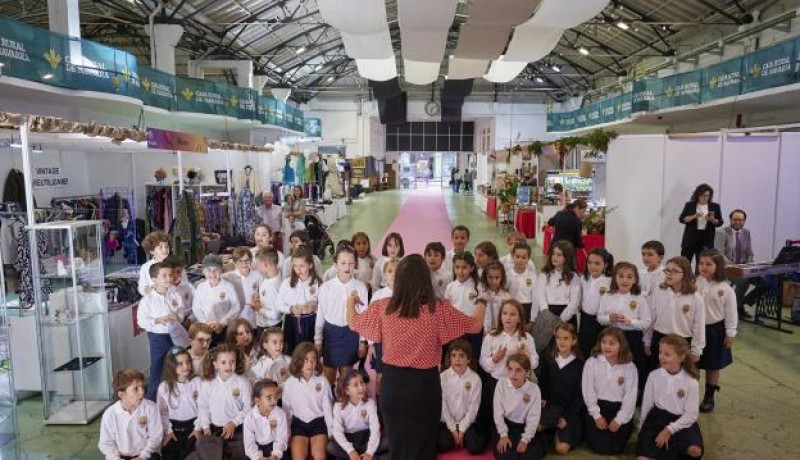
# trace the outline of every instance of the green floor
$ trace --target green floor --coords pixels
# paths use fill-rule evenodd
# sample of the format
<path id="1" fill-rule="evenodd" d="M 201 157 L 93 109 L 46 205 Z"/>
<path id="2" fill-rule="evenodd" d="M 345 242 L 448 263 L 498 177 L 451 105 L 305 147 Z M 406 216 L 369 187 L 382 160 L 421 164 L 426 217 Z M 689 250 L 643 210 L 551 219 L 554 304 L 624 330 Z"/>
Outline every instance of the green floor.
<path id="1" fill-rule="evenodd" d="M 735 363 L 723 372 L 721 393 L 718 398 L 717 410 L 712 415 L 701 415 L 700 421 L 707 451 L 706 459 L 781 459 L 800 458 L 800 345 L 800 328 L 793 328 L 797 334 L 786 334 L 745 323 L 740 325 L 739 336 L 734 349 Z M 96 447 L 99 430 L 99 420 L 88 426 L 53 427 L 43 425 L 41 398 L 33 397 L 20 401 L 17 407 L 20 434 L 16 444 L 17 454 L 0 451 L 0 460 L 8 458 L 43 459 L 102 459 Z M 354 231 L 365 231 L 374 243 L 382 237 L 407 195 L 414 191 L 388 191 L 370 194 L 348 207 L 348 216 L 332 227 L 333 239 L 349 238 Z M 452 222 L 467 225 L 472 231 L 471 246 L 483 240 L 494 241 L 504 253 L 505 236 L 473 203 L 471 196 L 452 197 L 449 192 L 443 192 L 447 195 L 448 211 Z M 582 449 L 570 454 L 568 458 L 599 458 Z"/>

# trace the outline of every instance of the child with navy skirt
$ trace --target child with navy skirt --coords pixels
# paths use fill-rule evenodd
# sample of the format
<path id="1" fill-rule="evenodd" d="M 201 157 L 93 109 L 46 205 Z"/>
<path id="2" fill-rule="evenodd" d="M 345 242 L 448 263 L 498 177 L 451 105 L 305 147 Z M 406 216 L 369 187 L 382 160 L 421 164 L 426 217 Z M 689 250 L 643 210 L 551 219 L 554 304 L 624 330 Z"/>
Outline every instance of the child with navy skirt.
<path id="1" fill-rule="evenodd" d="M 634 427 L 632 422 L 637 396 L 638 377 L 636 368 L 632 361 L 633 357 L 623 332 L 617 327 L 608 327 L 601 332 L 596 345 L 592 351 L 592 356 L 585 362 L 582 379 L 582 392 L 588 413 L 585 424 L 585 438 L 588 446 L 595 454 L 610 455 L 617 455 L 622 453 Z"/>
<path id="2" fill-rule="evenodd" d="M 286 351 L 291 353 L 299 342 L 313 341 L 318 299 L 318 293 L 321 281 L 314 267 L 313 255 L 308 248 L 300 248 L 293 253 L 291 260 L 291 275 L 283 281 L 280 288 L 278 305 L 281 312 L 285 313 L 284 324 Z"/>
<path id="3" fill-rule="evenodd" d="M 374 292 L 370 301 L 373 302 L 391 297 L 393 292 L 395 273 L 399 259 L 395 258 L 391 258 L 383 264 L 383 279 L 386 286 Z M 373 358 L 371 362 L 372 368 L 376 374 L 375 391 L 376 399 L 380 399 L 382 381 L 383 365 L 382 359 L 383 355 L 383 347 L 381 342 L 375 342 L 371 344 L 373 348 Z"/>
<path id="4" fill-rule="evenodd" d="M 333 427 L 332 408 L 333 400 L 330 382 L 322 375 L 322 368 L 317 350 L 311 342 L 303 342 L 295 348 L 290 366 L 291 377 L 285 382 L 282 396 L 283 408 L 290 422 L 291 442 L 290 440 L 291 459 L 306 459 L 309 455 L 315 459 L 325 459 L 328 439 Z"/>
<path id="5" fill-rule="evenodd" d="M 286 413 L 277 404 L 280 390 L 277 383 L 268 379 L 262 379 L 255 383 L 253 389 L 254 407 L 247 414 L 244 421 L 244 446 L 247 457 L 251 460 L 282 460 L 288 449 L 289 436 Z"/>
<path id="6" fill-rule="evenodd" d="M 565 454 L 575 448 L 582 438 L 584 405 L 581 384 L 584 361 L 579 355 L 579 344 L 577 331 L 574 326 L 568 323 L 561 323 L 555 330 L 555 345 L 552 354 L 546 354 L 539 368 L 540 372 L 538 381 L 542 396 L 542 412 L 540 422 L 541 431 L 552 443 L 557 454 Z"/>
<path id="7" fill-rule="evenodd" d="M 639 272 L 633 264 L 626 262 L 620 262 L 614 268 L 610 292 L 604 296 L 600 303 L 597 319 L 601 325 L 618 327 L 623 331 L 633 354 L 633 359 L 637 369 L 639 382 L 639 394 L 641 395 L 644 389 L 644 384 L 649 373 L 649 364 L 644 350 L 643 333 L 650 327 L 651 321 L 650 309 L 639 285 Z"/>
<path id="8" fill-rule="evenodd" d="M 340 378 L 338 389 L 339 401 L 334 405 L 332 439 L 328 442 L 327 453 L 335 459 L 346 460 L 353 458 L 354 454 L 360 459 L 382 459 L 387 458 L 388 440 L 381 432 L 381 428 L 375 401 L 367 397 L 366 386 L 360 373 L 354 369 L 350 369 Z"/>
<path id="9" fill-rule="evenodd" d="M 736 294 L 731 285 L 727 282 L 724 272 L 724 258 L 717 252 L 712 250 L 701 253 L 698 264 L 700 275 L 697 281 L 698 290 L 703 297 L 705 308 L 705 328 L 706 340 L 702 355 L 698 363 L 698 368 L 706 370 L 706 378 L 705 395 L 700 406 L 700 412 L 712 412 L 715 404 L 714 393 L 720 389 L 719 382 L 721 370 L 733 362 L 731 349 L 737 333 L 738 315 Z"/>
<path id="10" fill-rule="evenodd" d="M 661 368 L 654 371 L 648 376 L 641 410 L 641 423 L 636 448 L 636 454 L 638 460 L 669 458 L 700 458 L 703 453 L 703 439 L 697 422 L 699 397 L 699 372 L 689 357 L 689 347 L 685 339 L 675 334 L 670 334 L 662 338 L 659 345 L 659 357 Z"/>
<path id="11" fill-rule="evenodd" d="M 610 288 L 612 271 L 614 266 L 614 258 L 606 249 L 599 248 L 591 251 L 588 255 L 584 275 L 581 279 L 581 310 L 579 333 L 579 340 L 582 356 L 589 356 L 599 334 L 603 327 L 598 321 L 597 316 L 601 301 Z"/>
<path id="12" fill-rule="evenodd" d="M 494 422 L 497 428 L 497 440 L 494 455 L 497 460 L 536 460 L 544 458 L 545 452 L 542 436 L 537 431 L 541 413 L 541 396 L 539 388 L 532 382 L 528 378 L 532 369 L 528 355 L 518 353 L 510 356 L 507 362 L 507 370 L 508 376 L 499 380 L 494 394 L 493 405 Z"/>
<path id="13" fill-rule="evenodd" d="M 445 299 L 450 301 L 453 306 L 466 315 L 472 315 L 479 295 L 479 279 L 476 270 L 476 264 L 471 252 L 465 251 L 454 255 L 453 260 L 454 274 L 455 280 L 448 284 L 445 291 Z M 469 342 L 475 355 L 472 359 L 480 355 L 481 349 L 483 332 L 475 334 L 469 333 L 461 337 Z M 444 346 L 442 360 L 445 365 L 446 352 L 447 348 Z"/>
<path id="14" fill-rule="evenodd" d="M 318 350 L 322 351 L 324 370 L 325 375 L 333 386 L 338 372 L 342 375 L 362 357 L 366 355 L 367 347 L 366 343 L 360 343 L 358 334 L 351 330 L 347 324 L 346 313 L 346 303 L 349 296 L 354 292 L 358 293 L 359 298 L 368 299 L 367 287 L 364 283 L 354 277 L 356 258 L 355 252 L 350 247 L 341 247 L 336 253 L 334 259 L 336 270 L 336 276 L 321 286 L 319 296 L 319 307 L 316 318 L 314 341 Z M 366 310 L 366 304 L 358 306 L 360 311 Z"/>

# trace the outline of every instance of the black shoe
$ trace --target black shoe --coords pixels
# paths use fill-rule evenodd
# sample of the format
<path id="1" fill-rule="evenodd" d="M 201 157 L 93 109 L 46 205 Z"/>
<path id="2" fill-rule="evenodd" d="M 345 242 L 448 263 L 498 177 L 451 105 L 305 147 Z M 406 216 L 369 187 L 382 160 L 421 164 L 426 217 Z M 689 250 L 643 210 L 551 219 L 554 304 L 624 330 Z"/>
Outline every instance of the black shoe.
<path id="1" fill-rule="evenodd" d="M 752 315 L 745 310 L 743 309 L 738 312 L 739 319 L 745 319 L 747 320 L 752 319 Z"/>
<path id="2" fill-rule="evenodd" d="M 699 407 L 700 412 L 704 413 L 708 413 L 712 412 L 715 406 L 714 393 L 720 389 L 719 385 L 714 385 L 706 384 L 706 390 L 704 398 Z"/>

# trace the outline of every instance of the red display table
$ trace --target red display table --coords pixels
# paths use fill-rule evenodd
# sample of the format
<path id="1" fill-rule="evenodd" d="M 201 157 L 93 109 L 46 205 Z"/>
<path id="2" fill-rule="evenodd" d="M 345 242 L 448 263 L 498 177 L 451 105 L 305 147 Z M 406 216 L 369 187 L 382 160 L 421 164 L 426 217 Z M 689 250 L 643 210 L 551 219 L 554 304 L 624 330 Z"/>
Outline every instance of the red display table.
<path id="1" fill-rule="evenodd" d="M 517 212 L 515 223 L 516 230 L 525 234 L 526 238 L 535 238 L 536 216 L 536 212 L 535 208 L 520 208 Z"/>
<path id="2" fill-rule="evenodd" d="M 497 196 L 487 196 L 487 209 L 486 211 L 489 218 L 493 219 L 497 219 Z"/>
<path id="3" fill-rule="evenodd" d="M 582 238 L 584 246 L 584 250 L 578 250 L 576 254 L 576 260 L 577 268 L 579 273 L 583 272 L 586 260 L 586 255 L 594 249 L 605 247 L 605 240 L 604 235 L 589 234 L 585 234 Z M 544 234 L 543 243 L 543 252 L 545 256 L 549 253 L 550 243 L 554 233 L 554 227 L 550 226 L 543 227 Z"/>

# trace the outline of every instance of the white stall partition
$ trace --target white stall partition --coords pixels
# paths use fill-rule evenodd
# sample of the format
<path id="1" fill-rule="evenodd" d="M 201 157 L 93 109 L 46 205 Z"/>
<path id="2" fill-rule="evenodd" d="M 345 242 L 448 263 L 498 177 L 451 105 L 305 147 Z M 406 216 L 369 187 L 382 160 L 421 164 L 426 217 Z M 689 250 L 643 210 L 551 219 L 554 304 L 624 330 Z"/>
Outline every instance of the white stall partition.
<path id="1" fill-rule="evenodd" d="M 775 224 L 776 199 L 778 192 L 778 173 L 780 150 L 780 136 L 776 133 L 766 135 L 757 133 L 748 136 L 730 133 L 724 137 L 722 172 L 718 198 L 714 199 L 721 205 L 726 227 L 729 223 L 729 214 L 734 209 L 744 209 L 748 217 L 746 226 L 750 229 L 755 261 L 768 261 L 773 259 L 773 231 Z M 794 173 L 800 172 L 800 167 Z"/>
<path id="2" fill-rule="evenodd" d="M 680 254 L 680 245 L 685 225 L 679 222 L 680 214 L 696 187 L 703 183 L 710 185 L 715 191 L 714 201 L 719 201 L 720 197 L 718 193 L 720 178 L 721 150 L 721 136 L 717 134 L 706 135 L 667 136 L 663 170 L 664 172 L 662 210 L 662 241 L 665 246 L 667 258 Z"/>
<path id="3" fill-rule="evenodd" d="M 777 193 L 776 218 L 773 235 L 772 256 L 776 256 L 787 239 L 800 239 L 800 133 L 782 133 L 779 160 L 779 169 Z M 747 226 L 751 226 L 752 221 L 749 217 Z"/>
<path id="4" fill-rule="evenodd" d="M 607 200 L 610 209 L 606 219 L 606 246 L 618 261 L 629 261 L 640 265 L 640 245 L 646 241 L 661 238 L 661 233 L 663 181 L 662 166 L 664 162 L 665 144 L 665 135 L 643 135 L 641 136 L 622 136 L 611 143 L 607 158 L 607 186 L 606 190 Z"/>

